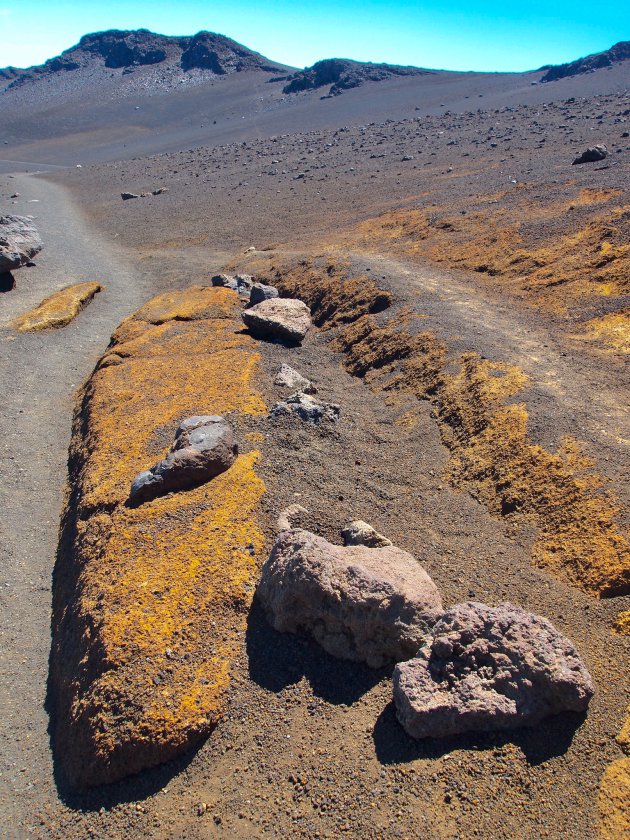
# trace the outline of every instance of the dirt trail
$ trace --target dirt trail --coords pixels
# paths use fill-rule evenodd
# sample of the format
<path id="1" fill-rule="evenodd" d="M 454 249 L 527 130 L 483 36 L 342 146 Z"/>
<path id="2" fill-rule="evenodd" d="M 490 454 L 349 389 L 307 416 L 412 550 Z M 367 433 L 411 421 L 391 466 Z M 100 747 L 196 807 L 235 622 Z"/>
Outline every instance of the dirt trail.
<path id="1" fill-rule="evenodd" d="M 0 553 L 2 572 L 0 587 L 0 767 L 0 834 L 10 826 L 17 836 L 30 836 L 28 826 L 36 808 L 56 798 L 47 733 L 48 717 L 44 709 L 50 644 L 50 591 L 64 483 L 74 392 L 89 374 L 117 324 L 156 290 L 131 268 L 123 253 L 91 231 L 62 188 L 42 180 L 18 174 L 13 180 L 1 179 L 21 196 L 9 211 L 34 215 L 46 247 L 37 259 L 37 267 L 16 272 L 16 289 L 0 296 L 1 390 L 3 395 L 2 426 L 2 463 Z M 11 319 L 36 305 L 41 299 L 69 283 L 98 279 L 106 290 L 66 329 L 38 334 L 20 334 L 6 328 Z"/>

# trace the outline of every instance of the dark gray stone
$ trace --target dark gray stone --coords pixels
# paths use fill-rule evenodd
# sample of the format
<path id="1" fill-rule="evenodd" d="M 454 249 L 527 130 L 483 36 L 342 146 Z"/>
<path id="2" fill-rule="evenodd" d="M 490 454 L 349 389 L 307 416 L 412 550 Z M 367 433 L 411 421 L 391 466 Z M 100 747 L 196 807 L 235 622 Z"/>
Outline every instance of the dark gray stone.
<path id="1" fill-rule="evenodd" d="M 238 453 L 238 448 L 234 440 L 231 426 L 221 416 L 193 416 L 183 421 L 177 429 L 174 443 L 166 457 L 148 470 L 140 472 L 135 478 L 132 484 L 129 499 L 131 504 L 139 504 L 169 492 L 190 488 L 206 482 L 228 469 L 234 462 Z"/>
<path id="2" fill-rule="evenodd" d="M 601 144 L 586 149 L 582 154 L 575 158 L 572 165 L 576 165 L 591 162 L 601 161 L 607 157 L 609 153 L 606 146 Z"/>
<path id="3" fill-rule="evenodd" d="M 279 293 L 277 288 L 273 286 L 260 283 L 254 283 L 251 289 L 249 302 L 251 306 L 255 305 L 265 300 L 279 297 Z"/>

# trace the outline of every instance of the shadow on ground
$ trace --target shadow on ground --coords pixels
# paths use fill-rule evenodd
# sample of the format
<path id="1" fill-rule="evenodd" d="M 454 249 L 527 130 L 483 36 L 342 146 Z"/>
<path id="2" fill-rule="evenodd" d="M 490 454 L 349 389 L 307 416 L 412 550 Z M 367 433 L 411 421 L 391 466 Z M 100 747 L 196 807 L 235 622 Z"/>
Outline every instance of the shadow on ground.
<path id="1" fill-rule="evenodd" d="M 553 717 L 541 722 L 535 727 L 502 732 L 482 733 L 472 733 L 448 738 L 416 740 L 407 735 L 396 718 L 395 707 L 392 700 L 379 715 L 373 730 L 373 738 L 377 757 L 380 763 L 386 765 L 403 763 L 421 759 L 435 759 L 457 750 L 491 750 L 511 743 L 519 747 L 530 765 L 539 765 L 550 759 L 564 754 L 569 748 L 575 734 L 586 718 L 586 713 L 567 713 Z"/>
<path id="2" fill-rule="evenodd" d="M 280 633 L 274 630 L 267 621 L 260 603 L 255 598 L 249 614 L 246 636 L 246 644 L 249 663 L 249 673 L 252 680 L 265 689 L 276 693 L 306 677 L 314 694 L 329 703 L 336 705 L 352 705 L 384 678 L 390 676 L 391 669 L 372 669 L 363 664 L 337 659 L 326 653 L 317 643 L 305 636 Z"/>

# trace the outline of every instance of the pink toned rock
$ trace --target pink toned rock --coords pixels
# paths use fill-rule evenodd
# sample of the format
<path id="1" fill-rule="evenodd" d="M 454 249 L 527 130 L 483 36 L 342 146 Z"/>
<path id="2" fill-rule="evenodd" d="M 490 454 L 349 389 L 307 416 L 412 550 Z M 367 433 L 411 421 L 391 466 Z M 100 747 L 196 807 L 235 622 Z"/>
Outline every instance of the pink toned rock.
<path id="1" fill-rule="evenodd" d="M 281 532 L 263 568 L 257 594 L 273 627 L 280 632 L 306 631 L 316 639 L 328 653 L 340 658 L 365 662 L 372 668 L 414 656 L 443 611 L 440 595 L 434 583 L 417 561 L 409 554 L 395 547 L 371 548 L 364 546 L 340 547 L 308 531 L 293 529 Z"/>
<path id="2" fill-rule="evenodd" d="M 432 639 L 413 659 L 398 664 L 394 670 L 394 697 L 398 719 L 408 734 L 416 738 L 449 736 L 471 731 L 505 729 L 534 724 L 548 716 L 567 711 L 584 712 L 594 692 L 591 678 L 571 642 L 554 628 L 548 620 L 506 603 L 495 608 L 469 601 L 450 608 L 433 628 Z"/>

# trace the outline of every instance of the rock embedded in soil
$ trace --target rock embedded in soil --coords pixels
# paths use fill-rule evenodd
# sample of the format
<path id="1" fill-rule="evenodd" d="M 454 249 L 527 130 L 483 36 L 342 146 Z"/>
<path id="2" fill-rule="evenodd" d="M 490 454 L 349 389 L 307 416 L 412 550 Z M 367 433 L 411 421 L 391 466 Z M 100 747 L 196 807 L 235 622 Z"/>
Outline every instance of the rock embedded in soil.
<path id="1" fill-rule="evenodd" d="M 274 384 L 285 387 L 298 390 L 306 394 L 314 394 L 317 390 L 313 384 L 309 380 L 288 364 L 283 363 L 274 380 Z"/>
<path id="2" fill-rule="evenodd" d="M 370 548 L 363 546 L 343 547 L 335 545 L 306 530 L 292 529 L 280 532 L 269 558 L 263 567 L 257 594 L 272 626 L 279 632 L 308 632 L 329 654 L 342 659 L 364 662 L 375 668 L 413 657 L 443 612 L 441 598 L 436 586 L 420 564 L 409 554 L 396 547 Z"/>
<path id="3" fill-rule="evenodd" d="M 585 712 L 594 691 L 591 678 L 570 640 L 557 631 L 548 620 L 507 603 L 494 608 L 481 603 L 467 602 L 450 608 L 434 627 L 431 640 L 414 658 L 397 665 L 394 671 L 394 698 L 398 719 L 407 733 L 414 738 L 445 737 L 472 731 L 500 730 L 535 724 L 544 718 L 563 712 Z"/>
<path id="4" fill-rule="evenodd" d="M 606 158 L 609 153 L 607 147 L 600 144 L 593 147 L 590 147 L 573 160 L 573 165 L 576 165 L 591 162 L 597 162 Z"/>
<path id="5" fill-rule="evenodd" d="M 142 197 L 140 196 L 142 195 L 129 192 L 121 192 L 121 198 L 124 202 L 125 201 L 138 198 Z"/>
<path id="6" fill-rule="evenodd" d="M 169 492 L 190 488 L 208 481 L 225 471 L 234 463 L 238 453 L 238 448 L 234 440 L 232 428 L 221 416 L 193 416 L 182 421 L 175 434 L 175 442 L 166 457 L 148 470 L 140 472 L 133 481 L 130 493 L 130 503 L 139 504 Z"/>
<path id="7" fill-rule="evenodd" d="M 249 304 L 253 306 L 265 300 L 271 299 L 279 297 L 278 289 L 274 286 L 261 283 L 254 283 L 251 288 Z"/>
<path id="8" fill-rule="evenodd" d="M 15 215 L 0 216 L 0 274 L 5 274 L 24 266 L 32 260 L 34 256 L 42 250 L 43 244 L 31 217 Z"/>
<path id="9" fill-rule="evenodd" d="M 361 520 L 353 520 L 346 526 L 341 531 L 345 546 L 352 546 L 361 545 L 373 548 L 391 546 L 392 542 L 388 539 L 379 533 L 369 524 Z"/>
<path id="10" fill-rule="evenodd" d="M 38 332 L 48 329 L 56 329 L 68 325 L 102 288 L 98 282 L 84 282 L 61 290 L 46 298 L 34 309 L 18 317 L 12 322 L 12 326 L 20 332 Z"/>
<path id="11" fill-rule="evenodd" d="M 274 418 L 282 416 L 295 415 L 302 421 L 316 424 L 322 421 L 337 422 L 340 416 L 340 405 L 332 403 L 324 403 L 316 400 L 311 396 L 302 392 L 298 392 L 277 403 L 270 409 L 270 417 Z"/>
<path id="12" fill-rule="evenodd" d="M 292 343 L 301 343 L 312 325 L 309 307 L 302 300 L 277 298 L 263 301 L 244 311 L 241 316 L 243 321 L 253 335 L 260 338 L 285 340 Z"/>

